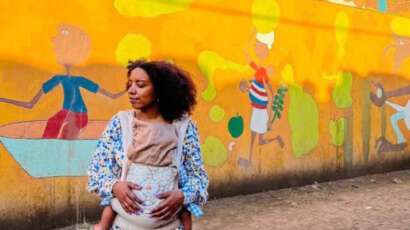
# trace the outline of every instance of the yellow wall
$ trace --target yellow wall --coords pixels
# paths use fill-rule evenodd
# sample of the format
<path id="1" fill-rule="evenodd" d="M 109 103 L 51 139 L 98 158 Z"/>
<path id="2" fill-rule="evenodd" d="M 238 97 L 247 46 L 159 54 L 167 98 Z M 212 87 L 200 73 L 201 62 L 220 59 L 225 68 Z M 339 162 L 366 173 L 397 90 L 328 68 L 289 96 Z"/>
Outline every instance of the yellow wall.
<path id="1" fill-rule="evenodd" d="M 170 1 L 151 0 L 106 0 L 72 1 L 62 4 L 58 1 L 13 0 L 0 2 L 0 98 L 28 101 L 32 99 L 46 81 L 56 74 L 64 73 L 52 42 L 55 37 L 62 36 L 62 25 L 82 31 L 88 37 L 91 48 L 88 54 L 71 68 L 72 74 L 85 76 L 109 91 L 116 92 L 123 90 L 126 72 L 123 66 L 126 60 L 141 57 L 171 61 L 192 73 L 198 92 L 198 105 L 193 117 L 198 122 L 205 163 L 215 194 L 224 194 L 222 185 L 234 185 L 241 189 L 241 183 L 259 183 L 258 178 L 274 187 L 275 178 L 292 178 L 291 175 L 318 175 L 332 173 L 336 175 L 347 175 L 360 168 L 406 162 L 409 158 L 405 144 L 399 145 L 390 119 L 397 111 L 390 106 L 377 106 L 370 99 L 370 93 L 378 93 L 371 81 L 380 83 L 386 92 L 409 85 L 410 64 L 406 55 L 410 53 L 410 20 L 388 12 L 343 6 L 315 0 L 242 0 L 176 0 Z M 85 192 L 86 176 L 60 176 L 36 177 L 25 171 L 3 144 L 0 148 L 0 211 L 0 224 L 16 219 L 41 225 L 36 218 L 40 215 L 47 217 L 46 223 L 53 225 L 53 217 L 71 210 L 77 209 L 77 219 L 89 214 L 88 207 L 94 207 L 98 200 Z M 253 151 L 253 160 L 249 166 L 243 163 L 249 154 L 251 107 L 247 93 L 241 92 L 239 85 L 244 80 L 253 80 L 253 72 L 246 57 L 246 51 L 257 64 L 267 68 L 274 94 L 281 87 L 286 88 L 281 118 L 274 121 L 272 128 L 263 137 L 268 139 L 280 136 L 283 140 L 283 149 L 277 141 L 259 146 L 257 138 Z M 42 96 L 32 110 L 0 102 L 0 136 L 27 139 L 40 139 L 42 128 L 29 130 L 29 126 L 8 126 L 20 122 L 45 121 L 61 109 L 63 94 L 60 87 Z M 88 109 L 89 123 L 98 126 L 79 138 L 97 139 L 104 124 L 91 122 L 109 120 L 117 111 L 129 108 L 126 95 L 114 100 L 82 90 L 83 97 Z M 262 61 L 254 50 L 257 32 L 262 33 L 273 32 L 275 37 L 267 59 Z M 230 119 L 239 115 L 243 120 L 243 130 L 237 138 L 232 137 L 228 129 Z M 405 107 L 409 96 L 388 97 L 388 101 Z M 410 135 L 402 118 L 398 123 L 406 140 Z"/>

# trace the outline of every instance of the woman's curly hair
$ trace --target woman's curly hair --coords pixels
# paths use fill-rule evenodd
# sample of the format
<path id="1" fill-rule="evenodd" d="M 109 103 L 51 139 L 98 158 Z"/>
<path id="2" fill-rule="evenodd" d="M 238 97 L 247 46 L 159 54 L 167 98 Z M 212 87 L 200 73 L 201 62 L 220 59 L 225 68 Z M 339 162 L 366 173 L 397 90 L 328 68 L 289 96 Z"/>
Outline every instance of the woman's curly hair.
<path id="1" fill-rule="evenodd" d="M 135 68 L 141 68 L 147 73 L 153 85 L 154 91 L 158 101 L 159 112 L 166 121 L 172 122 L 181 118 L 185 115 L 191 114 L 196 103 L 196 88 L 189 73 L 170 63 L 163 61 L 152 61 L 139 60 L 135 61 L 129 61 L 127 68 L 128 70 L 127 76 L 129 77 Z"/>

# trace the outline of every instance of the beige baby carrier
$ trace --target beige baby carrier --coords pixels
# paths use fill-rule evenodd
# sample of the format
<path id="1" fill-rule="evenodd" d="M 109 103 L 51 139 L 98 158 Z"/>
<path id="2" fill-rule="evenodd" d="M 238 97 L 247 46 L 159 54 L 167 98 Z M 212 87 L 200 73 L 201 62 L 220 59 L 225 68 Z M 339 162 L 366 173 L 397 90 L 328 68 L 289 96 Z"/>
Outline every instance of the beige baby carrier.
<path id="1" fill-rule="evenodd" d="M 175 229 L 180 225 L 180 221 L 176 212 L 169 220 L 161 221 L 157 219 L 150 217 L 150 211 L 162 201 L 155 196 L 160 193 L 171 191 L 178 188 L 178 169 L 182 163 L 182 148 L 189 119 L 186 117 L 173 123 L 178 131 L 178 142 L 177 149 L 172 157 L 172 165 L 164 167 L 132 163 L 126 159 L 123 164 L 121 176 L 121 181 L 129 181 L 140 185 L 143 189 L 132 191 L 144 202 L 140 206 L 143 210 L 136 214 L 127 214 L 115 197 L 112 201 L 112 207 L 117 214 L 113 224 L 117 226 L 122 230 L 144 230 L 153 229 L 166 230 Z M 121 126 L 123 148 L 125 153 L 132 141 L 132 129 L 133 111 L 123 111 L 118 114 Z"/>

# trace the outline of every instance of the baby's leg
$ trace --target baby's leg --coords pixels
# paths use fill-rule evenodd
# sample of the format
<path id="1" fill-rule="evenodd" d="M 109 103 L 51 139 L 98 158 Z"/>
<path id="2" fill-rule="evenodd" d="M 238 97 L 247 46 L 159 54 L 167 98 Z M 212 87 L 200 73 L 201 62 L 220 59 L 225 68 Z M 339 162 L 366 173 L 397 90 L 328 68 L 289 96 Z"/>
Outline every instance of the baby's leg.
<path id="1" fill-rule="evenodd" d="M 111 227 L 115 218 L 116 214 L 112 208 L 111 206 L 106 206 L 103 210 L 100 222 L 95 226 L 94 230 L 109 230 Z"/>
<path id="2" fill-rule="evenodd" d="M 192 222 L 191 213 L 187 210 L 184 207 L 179 213 L 179 217 L 181 221 L 184 228 L 184 230 L 192 230 Z"/>

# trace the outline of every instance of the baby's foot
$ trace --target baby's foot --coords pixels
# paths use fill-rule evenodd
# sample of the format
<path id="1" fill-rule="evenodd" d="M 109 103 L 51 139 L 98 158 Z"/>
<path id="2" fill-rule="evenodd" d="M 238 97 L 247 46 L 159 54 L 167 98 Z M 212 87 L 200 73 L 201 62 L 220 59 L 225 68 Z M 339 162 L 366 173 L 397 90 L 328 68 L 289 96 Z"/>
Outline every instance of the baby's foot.
<path id="1" fill-rule="evenodd" d="M 96 224 L 93 226 L 93 230 L 102 230 L 102 228 L 100 224 Z"/>

